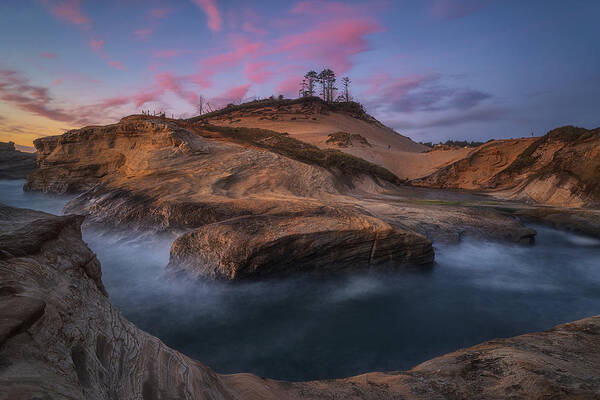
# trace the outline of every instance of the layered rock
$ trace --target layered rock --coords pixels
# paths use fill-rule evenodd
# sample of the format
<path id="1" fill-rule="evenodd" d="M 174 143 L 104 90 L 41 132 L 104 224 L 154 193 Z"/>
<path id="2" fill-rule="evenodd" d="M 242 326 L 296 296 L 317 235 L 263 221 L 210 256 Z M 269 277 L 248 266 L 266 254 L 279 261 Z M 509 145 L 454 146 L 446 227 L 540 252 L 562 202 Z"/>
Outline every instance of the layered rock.
<path id="1" fill-rule="evenodd" d="M 121 316 L 111 304 L 103 289 L 100 266 L 92 253 L 81 239 L 80 218 L 72 216 L 57 217 L 43 213 L 1 206 L 0 211 L 0 346 L 0 399 L 218 399 L 321 399 L 325 398 L 364 399 L 505 399 L 528 398 L 594 399 L 600 391 L 600 316 L 562 325 L 545 332 L 528 334 L 508 339 L 498 339 L 427 361 L 406 372 L 371 373 L 343 379 L 306 382 L 288 382 L 265 379 L 249 374 L 220 375 L 198 362 L 166 346 L 158 339 L 142 331 Z"/>
<path id="2" fill-rule="evenodd" d="M 123 318 L 111 304 L 102 285 L 100 264 L 81 238 L 80 224 L 83 218 L 75 216 L 57 217 L 43 213 L 1 206 L 0 211 L 1 236 L 0 240 L 0 357 L 2 364 L 0 371 L 0 399 L 15 399 L 49 398 L 56 399 L 154 399 L 229 398 L 216 375 L 209 369 L 164 345 L 160 340 L 145 333 Z"/>
<path id="3" fill-rule="evenodd" d="M 314 269 L 334 271 L 332 263 L 338 268 L 359 253 L 362 260 L 379 260 L 381 251 L 375 252 L 375 257 L 368 256 L 376 235 L 398 236 L 390 242 L 407 248 L 394 250 L 395 257 L 388 257 L 391 265 L 401 266 L 407 264 L 399 254 L 412 254 L 423 261 L 432 261 L 432 243 L 415 232 L 394 230 L 385 223 L 355 207 L 338 203 L 361 184 L 382 188 L 393 187 L 397 178 L 385 170 L 349 155 L 334 151 L 324 151 L 277 133 L 259 130 L 237 131 L 180 121 L 133 116 L 111 126 L 86 128 L 55 137 L 38 139 L 35 143 L 40 153 L 40 168 L 32 174 L 26 186 L 30 190 L 61 192 L 84 191 L 81 195 L 68 204 L 66 211 L 88 215 L 87 222 L 118 227 L 180 233 L 205 226 L 212 236 L 203 246 L 193 246 L 191 241 L 181 240 L 177 248 L 182 249 L 182 242 L 190 247 L 184 250 L 191 258 L 204 256 L 190 254 L 196 252 L 217 254 L 222 250 L 218 246 L 219 240 L 226 240 L 227 230 L 213 230 L 213 225 L 242 216 L 254 216 L 266 232 L 278 232 L 281 238 L 291 238 L 299 233 L 293 230 L 301 225 L 304 239 L 317 238 L 321 253 L 327 251 L 327 257 L 306 258 L 301 248 L 305 241 L 279 240 L 280 251 L 288 252 L 288 262 L 301 270 L 303 263 L 314 262 Z M 230 250 L 237 253 L 249 251 L 250 242 L 230 242 Z M 277 270 L 261 268 L 260 276 L 278 275 Z M 229 273 L 220 275 L 236 279 L 244 274 Z M 415 246 L 405 237 L 412 237 L 420 246 Z M 335 214 L 347 216 L 335 222 Z M 369 266 L 361 261 L 358 265 Z"/>
<path id="4" fill-rule="evenodd" d="M 6 143 L 0 142 L 0 179 L 23 179 L 36 167 L 36 154 L 19 151 L 15 148 L 15 144 L 11 142 Z"/>
<path id="5" fill-rule="evenodd" d="M 519 208 L 514 211 L 515 215 L 524 220 L 536 223 L 541 223 L 552 227 L 558 229 L 570 231 L 588 236 L 600 238 L 600 210 L 572 209 L 566 210 L 562 208 L 556 208 L 546 207 L 544 208 Z"/>
<path id="6" fill-rule="evenodd" d="M 199 122 L 140 116 L 130 116 L 113 125 L 75 130 L 60 136 L 40 138 L 35 143 L 39 153 L 39 168 L 30 175 L 25 189 L 53 192 L 77 192 L 81 194 L 67 205 L 64 211 L 86 215 L 86 223 L 109 227 L 181 234 L 190 231 L 196 231 L 178 241 L 174 249 L 171 265 L 187 266 L 191 276 L 243 277 L 237 272 L 247 262 L 239 254 L 262 254 L 267 249 L 273 252 L 272 263 L 280 251 L 295 256 L 287 261 L 297 265 L 298 270 L 307 270 L 309 261 L 314 263 L 312 270 L 335 272 L 343 263 L 348 268 L 369 268 L 383 259 L 391 260 L 390 265 L 423 264 L 432 257 L 432 244 L 422 238 L 457 241 L 467 233 L 494 240 L 527 241 L 536 233 L 515 220 L 493 210 L 458 207 L 431 207 L 428 203 L 417 204 L 398 187 L 399 179 L 383 168 L 336 150 L 321 149 L 284 134 L 260 129 L 225 128 Z M 386 258 L 378 249 L 372 257 L 368 245 L 373 243 L 374 232 L 382 233 L 390 243 L 400 246 Z M 237 259 L 235 263 L 217 273 L 199 273 L 198 260 L 208 261 L 208 253 L 212 254 L 211 266 L 222 265 L 225 259 Z M 255 233 L 240 231 L 236 243 L 226 239 L 239 217 L 248 217 L 246 227 L 256 233 L 256 242 L 249 238 Z M 279 274 L 276 269 L 256 267 L 257 275 Z M 203 238 L 204 242 L 194 244 L 190 237 Z M 302 248 L 310 237 L 315 245 Z M 313 256 L 316 243 L 322 249 Z M 228 242 L 226 253 L 221 245 Z M 287 266 L 280 271 L 291 272 Z"/>
<path id="7" fill-rule="evenodd" d="M 172 245 L 169 269 L 176 271 L 183 269 L 194 276 L 224 279 L 242 279 L 277 276 L 301 273 L 325 274 L 343 271 L 374 268 L 423 265 L 432 263 L 434 255 L 430 240 L 409 230 L 399 230 L 376 218 L 337 211 L 328 215 L 284 217 L 270 215 L 241 217 L 207 225 L 179 237 Z"/>
<path id="8" fill-rule="evenodd" d="M 417 185 L 432 187 L 485 190 L 501 197 L 565 207 L 600 207 L 600 128 L 589 130 L 569 126 L 565 126 L 551 131 L 539 138 L 512 140 L 494 141 L 481 146 L 469 153 L 466 157 L 451 164 L 428 176 L 411 182 Z"/>

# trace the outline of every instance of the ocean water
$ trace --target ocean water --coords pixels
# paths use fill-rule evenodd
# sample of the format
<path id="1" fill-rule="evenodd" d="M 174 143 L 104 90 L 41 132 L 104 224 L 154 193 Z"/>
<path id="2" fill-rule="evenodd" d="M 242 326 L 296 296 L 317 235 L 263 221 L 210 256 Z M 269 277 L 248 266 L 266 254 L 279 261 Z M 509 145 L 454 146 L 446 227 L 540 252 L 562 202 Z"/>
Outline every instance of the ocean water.
<path id="1" fill-rule="evenodd" d="M 365 273 L 326 278 L 294 278 L 237 284 L 194 282 L 171 278 L 163 273 L 169 257 L 170 240 L 161 239 L 125 240 L 113 234 L 89 230 L 84 230 L 84 238 L 102 263 L 104 282 L 112 301 L 127 318 L 143 329 L 157 336 L 170 346 L 208 365 L 220 373 L 249 372 L 272 378 L 294 380 L 336 378 L 372 371 L 387 371 L 408 369 L 430 358 L 491 339 L 547 329 L 557 324 L 600 314 L 600 240 L 535 225 L 538 235 L 535 246 L 520 246 L 479 241 L 466 241 L 457 245 L 436 245 L 436 266 L 425 270 L 404 270 L 386 273 Z M 7 204 L 53 212 L 62 209 L 68 198 L 20 193 L 23 181 L 0 181 L 0 202 Z"/>

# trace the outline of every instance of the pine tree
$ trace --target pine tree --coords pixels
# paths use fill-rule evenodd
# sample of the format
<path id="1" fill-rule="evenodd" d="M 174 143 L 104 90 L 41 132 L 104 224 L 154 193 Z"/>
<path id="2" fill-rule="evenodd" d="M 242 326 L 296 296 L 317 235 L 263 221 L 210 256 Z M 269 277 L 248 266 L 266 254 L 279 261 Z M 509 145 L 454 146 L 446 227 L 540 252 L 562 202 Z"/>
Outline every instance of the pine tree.
<path id="1" fill-rule="evenodd" d="M 343 77 L 342 80 L 342 82 L 344 86 L 343 99 L 345 102 L 349 102 L 353 100 L 352 99 L 349 93 L 349 86 L 351 82 L 351 81 L 349 77 Z"/>
<path id="2" fill-rule="evenodd" d="M 327 68 L 320 72 L 318 76 L 318 80 L 321 86 L 321 94 L 324 101 L 328 102 L 332 102 L 334 98 L 335 90 L 338 90 L 335 86 L 336 77 L 334 72 L 331 69 Z"/>
<path id="3" fill-rule="evenodd" d="M 307 85 L 306 92 L 306 96 L 307 96 L 311 97 L 315 95 L 315 84 L 317 83 L 318 79 L 318 75 L 315 70 L 310 70 L 305 76 L 305 77 Z"/>
<path id="4" fill-rule="evenodd" d="M 302 97 L 307 97 L 308 95 L 308 87 L 306 78 L 303 78 L 300 85 L 299 96 Z"/>

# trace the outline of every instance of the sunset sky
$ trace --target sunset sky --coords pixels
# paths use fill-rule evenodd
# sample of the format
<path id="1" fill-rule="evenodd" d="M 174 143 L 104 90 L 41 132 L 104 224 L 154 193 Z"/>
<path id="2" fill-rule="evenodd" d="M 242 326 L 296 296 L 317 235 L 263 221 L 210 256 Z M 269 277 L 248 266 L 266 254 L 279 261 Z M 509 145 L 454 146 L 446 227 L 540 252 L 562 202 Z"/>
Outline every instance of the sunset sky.
<path id="1" fill-rule="evenodd" d="M 351 93 L 375 118 L 418 141 L 520 137 L 534 132 L 538 136 L 555 127 L 570 124 L 591 128 L 600 127 L 600 1 L 594 0 L 488 0 L 356 1 L 349 2 L 188 0 L 172 1 L 132 0 L 111 1 L 73 0 L 1 0 L 0 7 L 0 140 L 30 146 L 34 138 L 89 124 L 109 123 L 143 109 L 158 110 L 177 116 L 194 116 L 200 94 L 216 105 L 275 94 L 297 97 L 299 80 L 307 70 L 331 67 L 338 75 L 352 78 Z"/>

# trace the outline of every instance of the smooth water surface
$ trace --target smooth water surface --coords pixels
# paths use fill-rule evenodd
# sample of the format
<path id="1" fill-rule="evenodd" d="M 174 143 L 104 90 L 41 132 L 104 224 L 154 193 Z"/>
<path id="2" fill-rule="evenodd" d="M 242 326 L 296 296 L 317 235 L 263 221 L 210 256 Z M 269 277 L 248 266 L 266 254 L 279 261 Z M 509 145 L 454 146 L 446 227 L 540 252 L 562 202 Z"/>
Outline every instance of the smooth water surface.
<path id="1" fill-rule="evenodd" d="M 126 317 L 143 329 L 157 336 L 169 345 L 223 373 L 248 372 L 273 378 L 297 380 L 341 377 L 372 371 L 407 369 L 432 357 L 491 339 L 547 329 L 555 325 L 600 313 L 600 240 L 536 226 L 538 236 L 536 245 L 528 247 L 472 241 L 436 247 L 436 266 L 428 271 L 406 270 L 382 274 L 369 273 L 330 278 L 297 278 L 231 285 L 209 282 L 193 283 L 167 278 L 162 271 L 168 260 L 169 240 L 124 241 L 113 235 L 85 230 L 84 238 L 99 257 L 103 268 L 103 279 L 113 302 Z M 55 207 L 50 199 L 45 203 L 37 198 L 6 193 L 2 185 L 1 202 L 7 203 L 6 197 L 18 197 L 22 207 Z"/>

